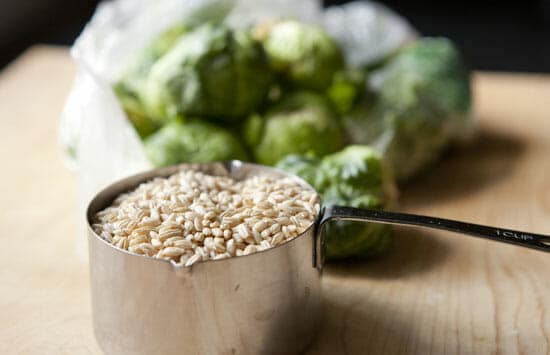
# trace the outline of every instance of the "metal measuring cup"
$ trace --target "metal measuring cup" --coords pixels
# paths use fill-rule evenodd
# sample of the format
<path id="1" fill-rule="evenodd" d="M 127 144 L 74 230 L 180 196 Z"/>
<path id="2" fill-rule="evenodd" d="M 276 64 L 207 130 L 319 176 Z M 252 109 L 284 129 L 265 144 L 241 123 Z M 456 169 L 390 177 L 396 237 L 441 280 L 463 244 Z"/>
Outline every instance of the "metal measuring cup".
<path id="1" fill-rule="evenodd" d="M 90 270 L 94 330 L 100 347 L 107 354 L 287 354 L 299 353 L 309 344 L 320 322 L 320 289 L 321 273 L 324 261 L 323 224 L 335 220 L 348 220 L 422 226 L 447 230 L 546 251 L 550 251 L 550 237 L 546 236 L 429 217 L 380 211 L 366 210 L 340 206 L 330 206 L 322 210 L 316 222 L 295 239 L 273 248 L 244 256 L 201 262 L 187 268 L 169 261 L 133 254 L 115 247 L 96 234 L 91 227 L 92 218 L 99 211 L 107 207 L 118 196 L 155 177 L 165 177 L 184 169 L 192 169 L 215 175 L 221 175 L 242 179 L 259 174 L 269 174 L 275 177 L 287 177 L 291 175 L 276 169 L 238 161 L 224 163 L 186 164 L 149 171 L 117 182 L 100 192 L 91 202 L 87 210 Z M 294 177 L 301 185 L 313 190 L 304 180 Z"/>

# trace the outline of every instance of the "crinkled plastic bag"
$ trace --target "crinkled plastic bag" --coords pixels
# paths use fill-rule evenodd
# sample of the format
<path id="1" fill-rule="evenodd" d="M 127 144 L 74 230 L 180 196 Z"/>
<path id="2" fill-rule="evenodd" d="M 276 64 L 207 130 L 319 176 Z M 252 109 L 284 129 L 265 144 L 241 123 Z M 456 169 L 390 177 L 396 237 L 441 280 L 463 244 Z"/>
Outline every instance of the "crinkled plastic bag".
<path id="1" fill-rule="evenodd" d="M 321 1 L 313 0 L 149 0 L 117 0 L 101 3 L 90 21 L 71 49 L 71 53 L 78 66 L 78 71 L 61 117 L 59 137 L 68 166 L 77 172 L 79 180 L 79 220 L 84 221 L 84 209 L 94 194 L 117 179 L 149 169 L 151 165 L 144 153 L 143 144 L 127 118 L 114 93 L 111 86 L 121 75 L 129 60 L 158 34 L 178 21 L 190 21 L 199 22 L 214 18 L 223 21 L 231 27 L 245 27 L 269 18 L 292 18 L 324 26 L 340 44 L 349 63 L 353 65 L 363 65 L 376 61 L 394 51 L 415 36 L 415 32 L 405 20 L 384 6 L 370 1 L 359 1 L 323 9 Z M 80 223 L 83 232 L 85 223 Z"/>

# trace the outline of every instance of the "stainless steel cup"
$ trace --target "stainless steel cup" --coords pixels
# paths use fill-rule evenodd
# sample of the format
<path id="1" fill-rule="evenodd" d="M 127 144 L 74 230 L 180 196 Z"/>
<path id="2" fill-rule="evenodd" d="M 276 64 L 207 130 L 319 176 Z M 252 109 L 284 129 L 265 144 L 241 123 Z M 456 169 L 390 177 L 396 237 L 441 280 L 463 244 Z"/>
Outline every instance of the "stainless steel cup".
<path id="1" fill-rule="evenodd" d="M 229 175 L 238 179 L 261 173 L 282 176 L 283 172 L 261 166 L 233 161 L 234 162 L 179 166 L 156 170 L 128 178 L 106 188 L 93 199 L 87 211 L 93 320 L 97 340 L 104 353 L 111 354 L 290 354 L 301 352 L 311 340 L 319 323 L 320 309 L 320 284 L 321 268 L 315 266 L 317 243 L 314 224 L 302 234 L 293 240 L 275 248 L 245 256 L 198 263 L 190 267 L 179 266 L 168 261 L 132 254 L 114 247 L 96 234 L 90 226 L 91 218 L 100 210 L 106 207 L 119 195 L 154 177 L 170 175 L 181 169 L 197 169 L 214 175 Z M 300 179 L 303 185 L 313 189 Z"/>
<path id="2" fill-rule="evenodd" d="M 96 337 L 102 349 L 109 354 L 290 354 L 300 352 L 311 340 L 319 323 L 320 309 L 320 279 L 324 258 L 324 239 L 321 232 L 324 223 L 341 220 L 364 221 L 434 228 L 550 252 L 550 236 L 425 216 L 339 206 L 328 206 L 304 233 L 292 240 L 277 247 L 249 255 L 199 263 L 187 268 L 167 261 L 131 254 L 116 248 L 97 235 L 90 226 L 91 218 L 100 210 L 106 207 L 119 195 L 154 177 L 170 175 L 181 169 L 193 169 L 216 175 L 228 175 L 239 180 L 258 174 L 270 174 L 276 177 L 292 176 L 276 169 L 235 161 L 225 163 L 191 164 L 155 170 L 128 178 L 112 185 L 98 194 L 91 203 L 87 211 L 93 315 Z M 308 189 L 314 189 L 298 177 L 293 177 Z"/>

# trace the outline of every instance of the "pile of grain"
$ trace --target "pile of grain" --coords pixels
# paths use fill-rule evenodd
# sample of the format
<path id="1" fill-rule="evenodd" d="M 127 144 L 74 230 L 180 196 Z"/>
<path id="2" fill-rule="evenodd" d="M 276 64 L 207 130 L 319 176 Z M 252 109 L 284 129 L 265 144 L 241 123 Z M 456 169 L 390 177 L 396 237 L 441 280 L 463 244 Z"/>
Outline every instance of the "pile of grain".
<path id="1" fill-rule="evenodd" d="M 189 266 L 199 261 L 245 255 L 271 248 L 294 238 L 311 226 L 319 211 L 319 197 L 313 190 L 290 178 L 276 178 L 268 176 L 256 176 L 240 181 L 224 176 L 214 176 L 190 170 L 177 173 L 166 178 L 156 178 L 141 185 L 133 191 L 120 195 L 111 206 L 97 213 L 92 226 L 96 233 L 117 247 L 138 254 L 173 260 L 177 263 Z"/>

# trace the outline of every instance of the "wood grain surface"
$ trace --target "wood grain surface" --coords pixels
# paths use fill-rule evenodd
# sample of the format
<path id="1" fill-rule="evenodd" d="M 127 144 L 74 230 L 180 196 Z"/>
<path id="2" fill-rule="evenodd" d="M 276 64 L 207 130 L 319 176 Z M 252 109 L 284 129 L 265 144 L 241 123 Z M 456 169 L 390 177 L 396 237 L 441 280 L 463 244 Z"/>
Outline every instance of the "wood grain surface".
<path id="1" fill-rule="evenodd" d="M 325 316 L 318 336 L 306 354 L 550 354 L 550 254 L 543 253 L 452 234 L 418 229 L 398 229 L 392 250 L 385 256 L 372 261 L 339 263 L 327 266 L 323 279 Z M 87 263 L 76 246 L 83 244 L 77 232 L 76 193 L 75 177 L 62 164 L 56 141 L 58 117 L 75 72 L 66 48 L 34 47 L 0 74 L 0 160 L 2 164 L 0 226 L 0 354 L 100 354 L 92 332 Z M 401 190 L 401 210 L 537 232 L 550 232 L 550 76 L 491 73 L 477 73 L 474 80 L 476 113 L 479 120 L 479 136 L 470 146 L 454 149 L 429 174 L 420 177 Z"/>

